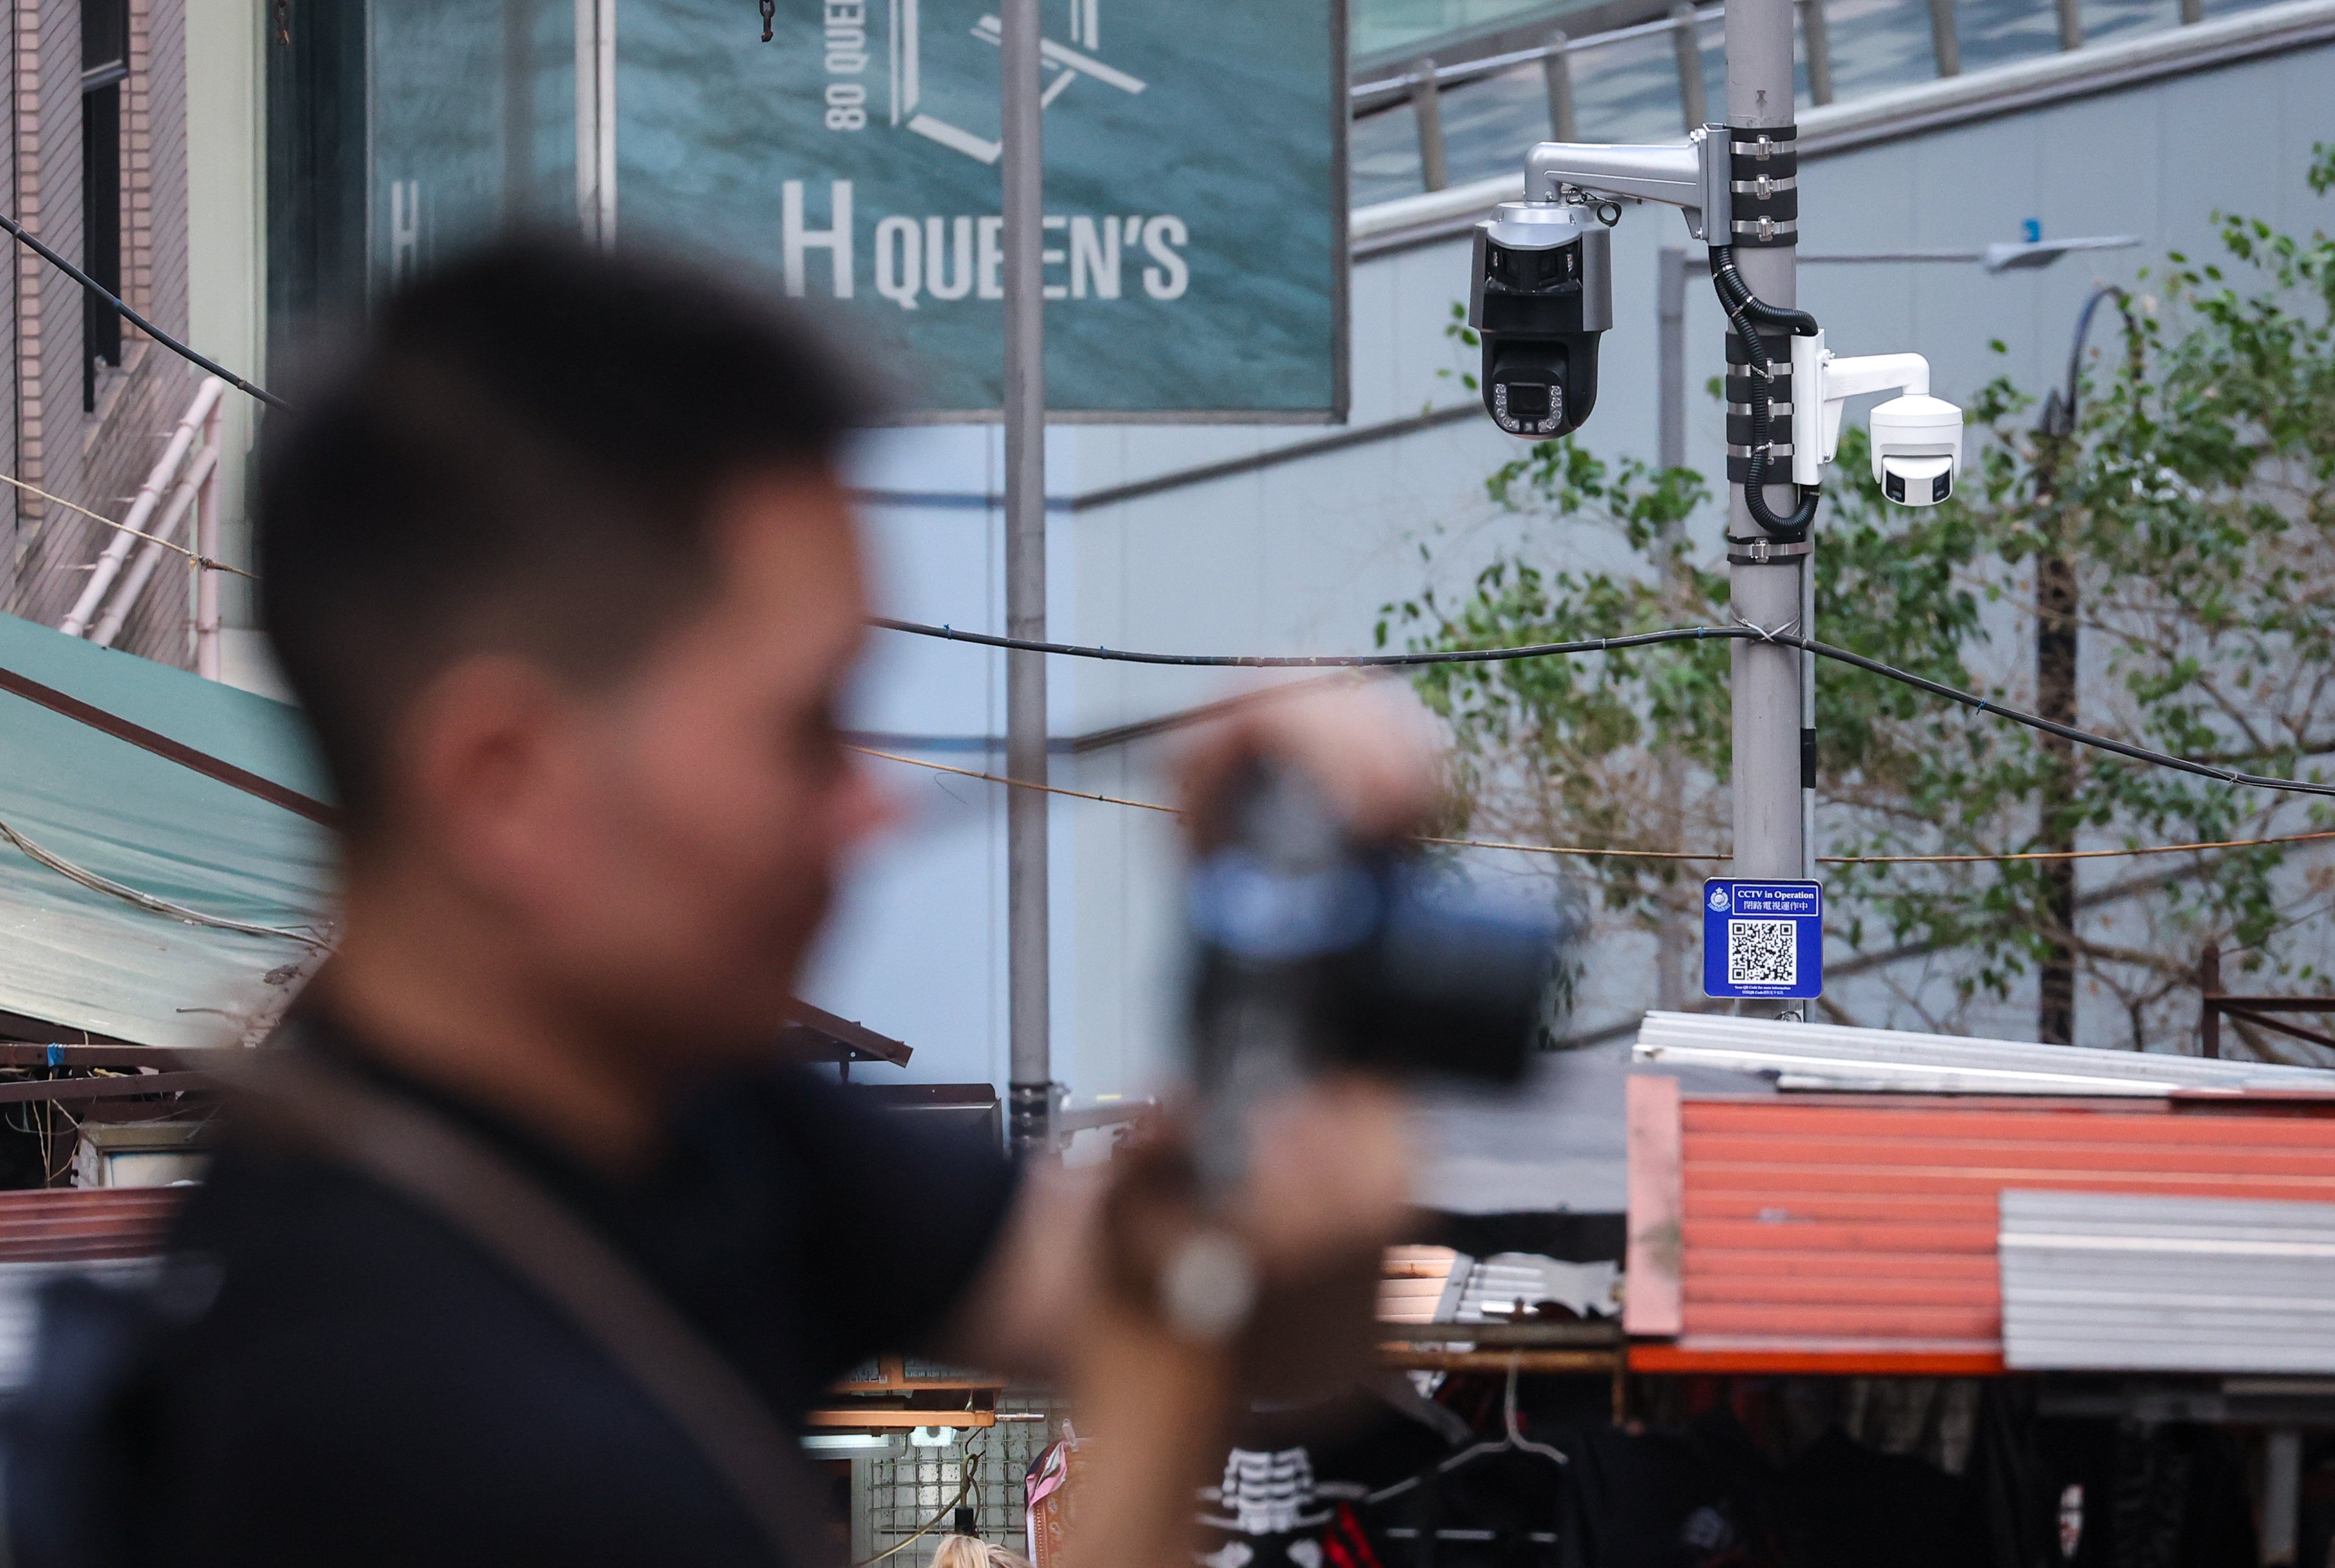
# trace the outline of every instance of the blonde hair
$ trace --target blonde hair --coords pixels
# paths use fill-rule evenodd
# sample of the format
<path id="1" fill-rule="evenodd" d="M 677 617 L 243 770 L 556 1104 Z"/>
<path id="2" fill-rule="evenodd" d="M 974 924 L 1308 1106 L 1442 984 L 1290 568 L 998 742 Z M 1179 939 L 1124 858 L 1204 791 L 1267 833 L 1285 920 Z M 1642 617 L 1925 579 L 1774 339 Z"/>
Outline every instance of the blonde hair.
<path id="1" fill-rule="evenodd" d="M 951 1534 L 941 1539 L 929 1568 L 1032 1568 L 1028 1560 L 1000 1546 L 972 1536 Z"/>

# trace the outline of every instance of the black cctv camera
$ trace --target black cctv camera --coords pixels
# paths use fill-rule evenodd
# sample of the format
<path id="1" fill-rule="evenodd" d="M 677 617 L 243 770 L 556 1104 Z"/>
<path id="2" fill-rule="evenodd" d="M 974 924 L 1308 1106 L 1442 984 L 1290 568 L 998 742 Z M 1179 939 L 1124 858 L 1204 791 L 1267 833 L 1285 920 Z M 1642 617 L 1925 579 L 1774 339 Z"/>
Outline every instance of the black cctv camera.
<path id="1" fill-rule="evenodd" d="M 1476 227 L 1468 324 L 1479 334 L 1483 353 L 1482 390 L 1486 409 L 1501 430 L 1521 437 L 1547 440 L 1578 429 L 1594 409 L 1596 395 L 1598 337 L 1612 325 L 1611 273 L 1608 234 L 1589 208 L 1571 203 L 1510 202 Z"/>

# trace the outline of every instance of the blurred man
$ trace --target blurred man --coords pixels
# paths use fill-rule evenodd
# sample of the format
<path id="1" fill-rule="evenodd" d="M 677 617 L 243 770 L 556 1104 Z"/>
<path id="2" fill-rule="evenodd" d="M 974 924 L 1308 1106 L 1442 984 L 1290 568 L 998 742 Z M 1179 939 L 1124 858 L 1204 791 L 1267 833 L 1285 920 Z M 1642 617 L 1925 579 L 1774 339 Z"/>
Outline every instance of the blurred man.
<path id="1" fill-rule="evenodd" d="M 263 619 L 328 762 L 345 818 L 344 928 L 285 1041 L 305 1061 L 492 1153 L 617 1258 L 788 1433 L 827 1383 L 872 1351 L 910 1349 L 1063 1380 L 1100 1441 L 1080 1518 L 1092 1563 L 1172 1563 L 1234 1386 L 1238 1347 L 1176 1332 L 1161 1320 L 1150 1264 L 1168 1244 L 1100 1227 L 1096 1194 L 1058 1176 L 1019 1182 L 997 1157 L 929 1144 L 773 1055 L 799 968 L 843 871 L 887 816 L 838 731 L 869 602 L 838 453 L 873 405 L 804 325 L 680 265 L 538 241 L 509 244 L 443 271 L 388 302 L 363 344 L 269 423 L 257 495 Z M 702 1435 L 578 1324 L 589 1316 L 462 1226 L 348 1161 L 259 1132 L 231 1141 L 179 1222 L 178 1315 L 133 1370 L 111 1418 L 131 1435 L 120 1492 L 129 1560 L 184 1565 L 761 1563 L 783 1554 Z M 1382 1240 L 1401 1200 L 1402 1165 L 1388 1095 L 1357 1081 L 1330 1085 L 1279 1106 L 1231 1220 L 1269 1283 L 1337 1274 Z M 1424 756 L 1352 696 L 1259 713 L 1201 747 L 1189 775 L 1204 809 L 1241 756 L 1271 750 L 1315 772 L 1359 829 L 1399 830 L 1428 800 Z M 1110 1201 L 1128 1226 L 1176 1226 L 1171 1158 Z"/>

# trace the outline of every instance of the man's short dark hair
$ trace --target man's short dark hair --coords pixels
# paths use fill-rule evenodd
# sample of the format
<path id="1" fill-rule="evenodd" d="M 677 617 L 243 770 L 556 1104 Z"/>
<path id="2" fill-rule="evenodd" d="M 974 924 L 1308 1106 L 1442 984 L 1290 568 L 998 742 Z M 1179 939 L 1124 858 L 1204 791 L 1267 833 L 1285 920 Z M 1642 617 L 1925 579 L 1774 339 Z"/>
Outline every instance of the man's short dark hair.
<path id="1" fill-rule="evenodd" d="M 266 421 L 256 500 L 260 615 L 293 691 L 307 711 L 353 828 L 371 826 L 381 808 L 383 754 L 404 700 L 454 657 L 483 649 L 522 653 L 584 682 L 615 676 L 711 591 L 717 566 L 711 519 L 723 489 L 753 473 L 823 465 L 874 410 L 862 384 L 806 321 L 740 285 L 671 257 L 536 237 L 506 240 L 429 275 L 389 298 L 359 340 Z"/>

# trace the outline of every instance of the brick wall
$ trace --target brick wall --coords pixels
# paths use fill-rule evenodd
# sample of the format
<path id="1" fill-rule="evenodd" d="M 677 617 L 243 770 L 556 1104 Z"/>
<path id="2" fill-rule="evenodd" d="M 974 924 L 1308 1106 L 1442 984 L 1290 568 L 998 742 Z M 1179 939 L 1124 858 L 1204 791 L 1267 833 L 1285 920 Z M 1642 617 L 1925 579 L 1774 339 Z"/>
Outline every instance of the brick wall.
<path id="1" fill-rule="evenodd" d="M 197 386 L 198 373 L 133 328 L 125 328 L 121 368 L 101 371 L 94 413 L 82 409 L 82 290 L 67 277 L 19 247 L 11 325 L 17 360 L 12 425 L 14 470 L 24 481 L 110 518 L 122 517 Z M 187 312 L 185 0 L 131 0 L 130 76 L 122 85 L 124 296 L 167 331 L 184 334 Z M 13 196 L 24 224 L 65 256 L 82 255 L 79 0 L 13 0 L 10 90 L 14 138 Z M 117 533 L 66 508 L 15 491 L 1 610 L 53 625 L 67 613 L 89 580 L 86 569 Z M 189 578 L 184 557 L 166 553 L 115 645 L 171 664 L 190 665 Z"/>

